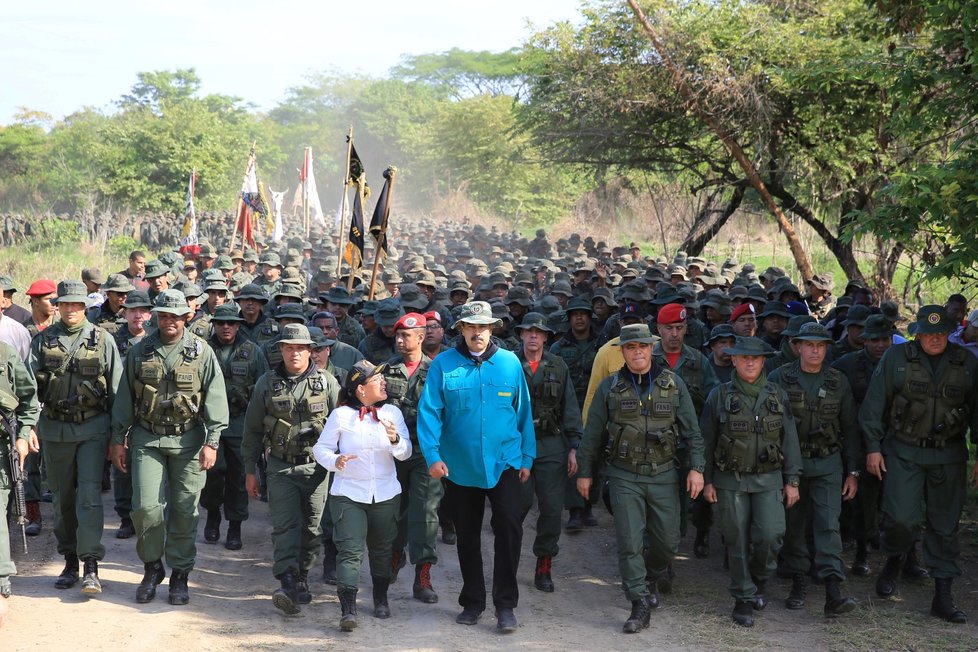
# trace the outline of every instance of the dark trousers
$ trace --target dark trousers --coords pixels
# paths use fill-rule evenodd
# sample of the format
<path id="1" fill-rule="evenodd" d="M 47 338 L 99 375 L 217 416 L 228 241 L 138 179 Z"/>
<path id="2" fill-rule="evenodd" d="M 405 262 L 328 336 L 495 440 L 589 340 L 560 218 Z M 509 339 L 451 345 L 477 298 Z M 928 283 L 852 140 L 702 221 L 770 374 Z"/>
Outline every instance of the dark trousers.
<path id="1" fill-rule="evenodd" d="M 516 608 L 519 596 L 517 576 L 522 540 L 521 486 L 517 469 L 506 469 L 494 487 L 487 489 L 457 485 L 449 479 L 446 484 L 445 506 L 455 525 L 457 537 L 457 550 L 463 583 L 458 602 L 462 607 L 482 611 L 486 608 L 486 592 L 481 543 L 481 534 L 486 498 L 488 498 L 492 514 L 490 523 L 494 536 L 494 565 L 492 595 L 495 608 Z"/>

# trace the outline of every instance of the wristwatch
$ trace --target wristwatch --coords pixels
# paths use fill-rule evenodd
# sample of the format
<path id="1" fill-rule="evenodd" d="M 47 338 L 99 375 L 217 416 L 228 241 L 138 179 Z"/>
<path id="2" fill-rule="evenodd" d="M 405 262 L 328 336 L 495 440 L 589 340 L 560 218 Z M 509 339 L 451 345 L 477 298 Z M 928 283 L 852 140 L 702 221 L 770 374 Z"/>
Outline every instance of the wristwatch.
<path id="1" fill-rule="evenodd" d="M 850 471 L 848 474 L 849 476 L 854 477 L 857 479 L 859 479 L 861 475 L 861 471 L 857 470 L 853 471 Z"/>
<path id="2" fill-rule="evenodd" d="M 788 485 L 793 487 L 796 488 L 800 487 L 800 479 L 796 477 L 788 481 Z"/>

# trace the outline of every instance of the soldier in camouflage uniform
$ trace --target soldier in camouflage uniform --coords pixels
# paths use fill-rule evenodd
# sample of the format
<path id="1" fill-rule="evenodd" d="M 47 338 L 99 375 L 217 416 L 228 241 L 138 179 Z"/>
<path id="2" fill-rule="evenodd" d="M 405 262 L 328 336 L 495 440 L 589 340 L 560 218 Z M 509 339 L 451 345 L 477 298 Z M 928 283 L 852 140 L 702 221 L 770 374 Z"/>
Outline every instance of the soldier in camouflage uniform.
<path id="1" fill-rule="evenodd" d="M 283 326 L 290 324 L 304 324 L 305 321 L 301 306 L 294 304 L 284 304 L 275 308 L 274 313 L 274 317 L 278 327 L 277 335 L 271 340 L 265 343 L 262 347 L 262 351 L 268 363 L 269 368 L 274 369 L 282 362 L 281 350 L 278 344 L 281 338 Z"/>
<path id="2" fill-rule="evenodd" d="M 241 454 L 242 437 L 245 413 L 256 382 L 268 369 L 268 364 L 260 348 L 240 332 L 241 318 L 236 304 L 232 302 L 217 306 L 211 320 L 214 332 L 209 341 L 219 363 L 225 380 L 230 418 L 229 425 L 222 435 L 216 463 L 207 473 L 207 479 L 201 495 L 201 504 L 208 512 L 204 532 L 205 542 L 216 543 L 220 538 L 221 506 L 228 523 L 225 546 L 229 550 L 241 550 L 241 522 L 248 519 L 248 497 L 245 487 L 245 469 Z"/>
<path id="3" fill-rule="evenodd" d="M 155 598 L 156 588 L 165 577 L 163 554 L 172 571 L 169 583 L 169 601 L 173 606 L 189 603 L 188 577 L 195 564 L 199 495 L 206 479 L 205 472 L 215 464 L 221 434 L 228 424 L 228 409 L 223 375 L 213 352 L 206 342 L 186 331 L 186 322 L 191 313 L 183 294 L 172 289 L 159 293 L 153 309 L 159 329 L 135 344 L 128 353 L 118 395 L 112 407 L 112 461 L 122 472 L 127 472 L 125 446 L 132 447 L 133 497 L 133 520 L 138 535 L 137 553 L 144 564 L 144 575 L 136 593 L 136 602 L 147 603 Z"/>
<path id="4" fill-rule="evenodd" d="M 333 314 L 337 322 L 338 332 L 337 339 L 350 346 L 357 348 L 366 335 L 362 327 L 348 312 L 355 301 L 346 288 L 341 286 L 337 286 L 330 289 L 328 293 L 320 296 L 320 302 L 324 304 L 327 310 Z"/>
<path id="5" fill-rule="evenodd" d="M 58 552 L 65 557 L 65 567 L 54 585 L 60 589 L 72 588 L 79 578 L 79 560 L 84 562 L 83 593 L 89 595 L 101 594 L 97 563 L 104 557 L 105 549 L 101 542 L 103 515 L 100 491 L 110 422 L 109 411 L 116 394 L 121 372 L 121 361 L 111 336 L 103 329 L 88 322 L 84 315 L 88 300 L 84 284 L 77 281 L 64 281 L 59 284 L 56 301 L 59 309 L 59 320 L 31 342 L 30 365 L 38 381 L 39 394 L 44 405 L 38 428 L 53 501 Z"/>
<path id="6" fill-rule="evenodd" d="M 119 330 L 124 330 L 125 325 L 124 306 L 128 293 L 135 290 L 134 286 L 123 275 L 111 274 L 101 288 L 107 298 L 99 307 L 90 309 L 87 316 L 90 322 L 101 327 L 113 335 Z"/>
<path id="7" fill-rule="evenodd" d="M 327 470 L 316 463 L 311 451 L 329 414 L 337 405 L 339 386 L 332 376 L 317 368 L 311 359 L 311 348 L 314 343 L 304 325 L 291 323 L 283 326 L 280 341 L 282 362 L 261 377 L 255 386 L 245 417 L 242 451 L 246 474 L 246 485 L 249 495 L 257 498 L 261 493 L 254 469 L 262 449 L 268 449 L 268 496 L 273 529 L 272 538 L 274 553 L 273 573 L 282 585 L 272 593 L 273 604 L 288 615 L 299 613 L 301 604 L 308 604 L 311 600 L 308 584 L 308 571 L 315 562 L 320 536 L 320 525 L 327 495 Z"/>
<path id="8" fill-rule="evenodd" d="M 386 299 L 379 304 L 375 316 L 377 326 L 375 330 L 367 335 L 361 342 L 358 349 L 368 361 L 375 365 L 379 365 L 390 358 L 395 354 L 394 328 L 398 321 L 404 314 L 396 299 Z"/>
<path id="9" fill-rule="evenodd" d="M 269 302 L 269 298 L 257 284 L 246 284 L 237 297 L 237 302 L 240 308 L 243 320 L 239 329 L 246 337 L 260 346 L 264 346 L 268 342 L 274 339 L 278 334 L 278 326 L 276 322 L 265 314 L 263 308 Z"/>
<path id="10" fill-rule="evenodd" d="M 281 286 L 281 276 L 283 268 L 279 255 L 271 252 L 262 255 L 260 261 L 262 273 L 252 281 L 269 297 L 273 296 L 277 293 Z"/>

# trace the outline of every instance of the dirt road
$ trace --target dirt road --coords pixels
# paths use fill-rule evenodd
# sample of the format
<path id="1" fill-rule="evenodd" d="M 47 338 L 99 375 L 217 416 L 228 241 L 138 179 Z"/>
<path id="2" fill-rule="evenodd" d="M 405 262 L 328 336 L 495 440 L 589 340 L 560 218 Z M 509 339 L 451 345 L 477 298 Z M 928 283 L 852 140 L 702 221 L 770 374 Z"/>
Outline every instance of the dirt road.
<path id="1" fill-rule="evenodd" d="M 191 650 L 338 649 L 353 645 L 367 649 L 470 650 L 476 649 L 603 650 L 622 648 L 757 650 L 913 649 L 978 650 L 978 626 L 950 626 L 927 615 L 932 587 L 902 584 L 900 601 L 878 601 L 872 591 L 874 578 L 853 578 L 848 585 L 861 604 L 850 616 L 833 622 L 822 617 L 822 588 L 810 586 L 808 608 L 795 612 L 782 607 L 789 583 L 778 579 L 769 590 L 771 602 L 750 631 L 734 626 L 729 619 L 730 601 L 715 534 L 711 559 L 692 559 L 689 535 L 675 564 L 677 579 L 674 593 L 662 597 L 662 607 L 653 614 L 651 628 L 635 636 L 620 633 L 629 608 L 618 585 L 617 562 L 610 516 L 599 508 L 600 527 L 575 535 L 563 535 L 554 573 L 557 592 L 546 595 L 533 589 L 532 513 L 525 528 L 518 633 L 498 635 L 490 608 L 478 626 L 465 627 L 454 624 L 460 579 L 455 548 L 439 543 L 440 561 L 431 575 L 441 599 L 436 605 L 425 605 L 411 598 L 411 567 L 406 568 L 390 590 L 392 618 L 383 622 L 372 617 L 368 578 L 364 575 L 359 602 L 360 628 L 349 634 L 338 631 L 339 608 L 334 588 L 313 580 L 314 601 L 297 618 L 282 617 L 268 597 L 277 584 L 271 574 L 270 525 L 267 504 L 252 502 L 252 517 L 243 526 L 244 549 L 236 552 L 203 542 L 201 519 L 197 567 L 190 577 L 191 604 L 182 608 L 169 606 L 164 582 L 154 603 L 139 606 L 133 599 L 143 568 L 135 553 L 135 539 L 121 541 L 113 538 L 117 523 L 109 493 L 103 495 L 107 518 L 104 539 L 108 552 L 99 570 L 105 592 L 97 599 L 85 599 L 77 589 L 57 591 L 52 584 L 63 565 L 52 534 L 50 504 L 43 504 L 44 528 L 41 536 L 28 540 L 32 551 L 25 557 L 20 551 L 18 530 L 12 544 L 18 569 L 7 627 L 0 631 L 0 651 L 57 649 L 187 651 Z M 962 537 L 966 578 L 955 583 L 957 602 L 978 624 L 978 557 L 972 523 Z M 491 537 L 485 537 L 485 556 L 491 561 Z"/>

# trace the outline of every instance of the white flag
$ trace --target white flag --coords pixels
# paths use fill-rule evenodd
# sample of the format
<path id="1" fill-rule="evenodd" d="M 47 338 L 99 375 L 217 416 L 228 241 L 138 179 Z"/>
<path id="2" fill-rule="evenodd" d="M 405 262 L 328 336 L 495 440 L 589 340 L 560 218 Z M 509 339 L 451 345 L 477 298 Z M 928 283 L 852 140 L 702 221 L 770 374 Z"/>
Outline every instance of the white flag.
<path id="1" fill-rule="evenodd" d="M 181 247 L 191 247 L 198 244 L 198 227 L 194 204 L 195 184 L 197 175 L 195 169 L 191 174 L 189 179 L 185 211 L 185 222 L 182 231 Z"/>
<path id="2" fill-rule="evenodd" d="M 312 147 L 306 148 L 307 163 L 305 167 L 306 171 L 305 180 L 305 191 L 307 196 L 310 213 L 310 220 L 325 226 L 325 221 L 319 197 L 314 174 L 313 164 Z"/>

